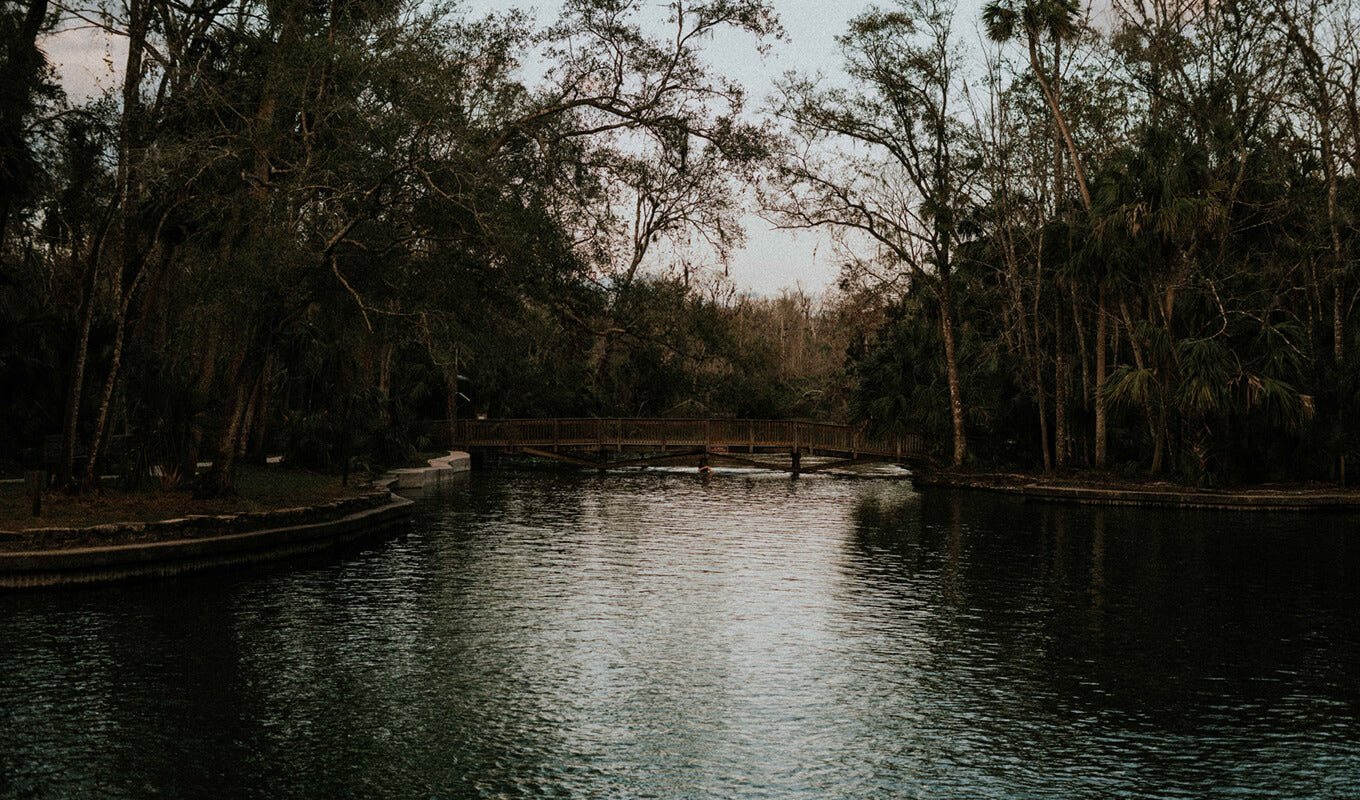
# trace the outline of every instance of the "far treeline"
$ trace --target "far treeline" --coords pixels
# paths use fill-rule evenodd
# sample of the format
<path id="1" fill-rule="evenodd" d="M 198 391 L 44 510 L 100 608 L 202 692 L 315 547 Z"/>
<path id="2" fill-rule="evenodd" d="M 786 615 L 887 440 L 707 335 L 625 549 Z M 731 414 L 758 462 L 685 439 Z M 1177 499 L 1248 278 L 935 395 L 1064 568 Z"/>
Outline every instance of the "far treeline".
<path id="1" fill-rule="evenodd" d="M 84 8 L 44 0 L 8 1 L 0 22 L 0 471 L 46 468 L 75 490 L 110 472 L 171 485 L 208 459 L 213 467 L 192 480 L 203 495 L 230 493 L 236 463 L 281 451 L 291 463 L 330 469 L 401 462 L 429 446 L 429 421 L 457 416 L 808 417 L 858 423 L 873 431 L 926 430 L 946 463 L 1031 469 L 1107 469 L 1203 482 L 1344 478 L 1347 455 L 1360 456 L 1360 334 L 1354 325 L 1360 132 L 1360 6 L 1353 0 L 1140 1 L 1089 12 L 1070 0 L 994 0 L 974 19 L 936 0 L 905 0 L 861 13 L 841 36 L 843 72 L 785 75 L 765 103 L 711 68 L 705 47 L 765 48 L 784 35 L 767 0 L 704 0 L 657 5 L 620 0 L 566 0 L 556 21 L 388 0 L 129 0 Z M 793 290 L 774 300 L 738 293 L 721 273 L 753 210 L 784 226 L 830 232 L 844 263 L 839 289 L 824 298 Z M 86 102 L 67 98 L 45 53 L 75 30 L 99 30 L 117 44 L 116 90 Z"/>

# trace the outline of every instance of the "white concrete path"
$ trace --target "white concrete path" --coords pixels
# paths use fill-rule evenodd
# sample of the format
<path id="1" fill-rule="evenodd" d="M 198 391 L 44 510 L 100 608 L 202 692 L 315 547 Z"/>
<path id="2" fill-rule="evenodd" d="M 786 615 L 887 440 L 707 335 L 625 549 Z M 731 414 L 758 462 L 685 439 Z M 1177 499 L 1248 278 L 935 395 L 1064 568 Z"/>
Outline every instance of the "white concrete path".
<path id="1" fill-rule="evenodd" d="M 456 475 L 471 470 L 471 459 L 468 453 L 454 450 L 449 455 L 428 460 L 428 467 L 397 469 L 390 473 L 396 480 L 390 487 L 397 490 L 406 489 L 415 489 L 436 486 L 453 480 Z"/>

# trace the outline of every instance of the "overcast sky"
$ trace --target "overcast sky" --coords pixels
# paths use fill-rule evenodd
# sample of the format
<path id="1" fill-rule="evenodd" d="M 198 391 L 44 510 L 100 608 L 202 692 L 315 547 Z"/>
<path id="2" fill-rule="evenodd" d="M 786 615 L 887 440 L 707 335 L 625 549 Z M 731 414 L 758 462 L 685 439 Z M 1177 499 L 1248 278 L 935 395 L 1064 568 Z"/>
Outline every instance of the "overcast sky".
<path id="1" fill-rule="evenodd" d="M 716 70 L 740 81 L 747 89 L 752 105 L 764 106 L 776 79 L 787 71 L 839 73 L 842 58 L 834 37 L 845 32 L 848 21 L 874 4 L 866 0 L 844 0 L 840 2 L 821 0 L 775 0 L 775 4 L 788 39 L 775 43 L 764 57 L 754 50 L 748 37 L 736 37 L 715 41 L 711 53 Z M 818 294 L 836 281 L 839 262 L 834 247 L 824 232 L 794 232 L 775 229 L 753 214 L 745 221 L 748 238 L 745 249 L 733 255 L 729 275 L 739 288 L 766 295 L 776 295 L 784 288 L 799 285 L 805 290 Z"/>
<path id="2" fill-rule="evenodd" d="M 789 70 L 833 74 L 840 70 L 841 57 L 834 38 L 845 30 L 850 19 L 872 6 L 871 0 L 773 0 L 788 37 L 785 41 L 775 42 L 765 56 L 757 52 L 749 36 L 725 35 L 712 41 L 707 49 L 717 71 L 742 83 L 747 88 L 752 108 L 763 107 L 777 77 Z M 808 232 L 796 233 L 776 230 L 754 214 L 746 219 L 748 238 L 745 248 L 733 255 L 729 275 L 738 288 L 765 295 L 777 295 L 782 288 L 797 286 L 818 294 L 836 281 L 838 266 L 835 250 L 824 234 Z M 73 98 L 87 97 L 112 84 L 115 68 L 123 59 L 122 43 L 87 30 L 68 30 L 46 41 L 45 48 Z M 464 0 L 473 15 L 517 6 L 536 8 L 545 21 L 556 13 L 557 4 L 551 0 L 523 3 L 504 0 Z M 962 32 L 971 29 L 972 21 L 961 17 L 956 23 Z"/>

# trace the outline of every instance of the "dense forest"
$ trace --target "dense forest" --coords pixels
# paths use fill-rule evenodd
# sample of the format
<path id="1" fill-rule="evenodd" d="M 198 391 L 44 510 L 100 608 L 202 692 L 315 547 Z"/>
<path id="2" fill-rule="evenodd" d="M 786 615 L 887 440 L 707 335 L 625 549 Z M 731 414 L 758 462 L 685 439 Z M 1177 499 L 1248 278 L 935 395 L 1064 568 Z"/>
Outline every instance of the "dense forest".
<path id="1" fill-rule="evenodd" d="M 1360 137 L 1360 23 L 1354 5 L 1306 0 L 1119 3 L 1095 17 L 1069 0 L 992 0 L 969 27 L 937 0 L 909 0 L 896 8 L 863 14 L 842 39 L 855 90 L 825 90 L 809 79 L 787 80 L 779 108 L 798 141 L 820 143 L 779 165 L 796 192 L 778 206 L 792 223 L 831 226 L 871 243 L 859 273 L 902 285 L 874 342 L 854 364 L 858 414 L 879 426 L 914 420 L 950 440 L 953 459 L 1061 469 L 1081 467 L 1170 476 L 1202 483 L 1298 478 L 1343 480 L 1347 454 L 1355 456 L 1360 337 L 1351 323 L 1359 288 L 1353 274 Z M 978 46 L 964 47 L 959 27 L 974 29 Z"/>
<path id="2" fill-rule="evenodd" d="M 844 70 L 834 75 L 789 73 L 765 99 L 715 72 L 705 51 L 719 41 L 759 50 L 784 34 L 767 0 L 676 0 L 661 8 L 623 0 L 567 0 L 555 21 L 387 0 L 128 0 L 84 9 L 47 0 L 5 1 L 0 31 L 0 469 L 51 467 L 59 483 L 78 490 L 100 473 L 189 481 L 199 459 L 214 465 L 192 479 L 203 494 L 229 493 L 236 462 L 275 453 L 313 468 L 400 462 L 425 443 L 429 421 L 463 415 L 811 417 L 930 432 L 942 462 L 1052 470 L 1105 469 L 1206 483 L 1282 479 L 1344 480 L 1347 455 L 1360 456 L 1360 332 L 1352 322 L 1360 286 L 1354 271 L 1360 161 L 1360 7 L 1347 0 L 1118 1 L 1096 13 L 1070 0 L 994 0 L 973 15 L 935 0 L 903 0 L 864 11 L 840 37 Z M 722 272 L 750 214 L 831 235 L 844 262 L 840 284 L 824 296 L 754 297 L 738 291 Z M 71 26 L 93 26 L 125 44 L 116 92 L 85 102 L 68 99 L 43 47 Z"/>

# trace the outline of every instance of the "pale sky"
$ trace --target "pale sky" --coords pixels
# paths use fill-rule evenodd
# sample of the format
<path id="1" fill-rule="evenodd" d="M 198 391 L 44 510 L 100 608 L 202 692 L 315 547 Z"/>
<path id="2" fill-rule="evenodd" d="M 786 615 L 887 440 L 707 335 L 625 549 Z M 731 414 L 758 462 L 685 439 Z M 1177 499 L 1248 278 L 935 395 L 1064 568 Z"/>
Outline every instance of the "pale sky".
<path id="1" fill-rule="evenodd" d="M 841 71 L 841 55 L 834 38 L 845 32 L 849 20 L 873 6 L 869 0 L 773 0 L 788 38 L 774 43 L 765 57 L 754 50 L 749 37 L 730 37 L 730 41 L 716 40 L 709 51 L 716 71 L 734 78 L 746 87 L 752 108 L 764 106 L 777 78 L 789 71 L 831 74 Z M 807 292 L 820 293 L 835 282 L 840 272 L 836 249 L 825 232 L 815 231 L 792 232 L 776 229 L 753 213 L 744 222 L 748 234 L 745 248 L 732 256 L 728 275 L 740 289 L 767 296 L 779 295 L 780 290 L 798 285 Z"/>
<path id="2" fill-rule="evenodd" d="M 849 20 L 875 4 L 869 0 L 773 0 L 788 39 L 773 43 L 766 56 L 757 52 L 750 36 L 724 35 L 710 42 L 707 51 L 717 72 L 738 81 L 747 88 L 751 110 L 761 109 L 772 91 L 775 78 L 790 70 L 837 74 L 842 60 L 834 38 L 845 31 Z M 763 295 L 776 295 L 784 288 L 797 285 L 806 291 L 818 294 L 836 281 L 839 261 L 834 247 L 825 233 L 780 231 L 753 214 L 746 218 L 747 245 L 732 257 L 729 276 L 739 289 Z M 49 58 L 58 68 L 73 100 L 91 96 L 114 83 L 115 67 L 123 62 L 122 42 L 85 28 L 63 32 L 43 42 Z M 541 18 L 556 14 L 555 1 L 519 2 L 512 0 L 465 0 L 472 15 L 515 7 L 538 8 Z M 964 12 L 956 22 L 962 32 L 973 26 Z"/>
<path id="3" fill-rule="evenodd" d="M 871 0 L 771 0 L 787 35 L 784 41 L 772 42 L 768 54 L 760 55 L 751 36 L 726 32 L 708 43 L 705 49 L 717 73 L 736 80 L 747 89 L 749 110 L 756 111 L 764 107 L 778 77 L 791 70 L 832 74 L 841 72 L 841 54 L 834 38 L 845 31 L 850 20 L 876 4 Z M 739 290 L 775 297 L 784 289 L 797 286 L 809 293 L 820 293 L 836 282 L 840 262 L 833 244 L 826 232 L 779 230 L 752 212 L 743 221 L 747 236 L 746 246 L 732 255 L 729 265 L 729 277 Z M 504 10 L 514 7 L 536 9 L 542 20 L 555 15 L 559 5 L 552 0 L 517 2 L 510 0 L 465 0 L 474 13 Z"/>

